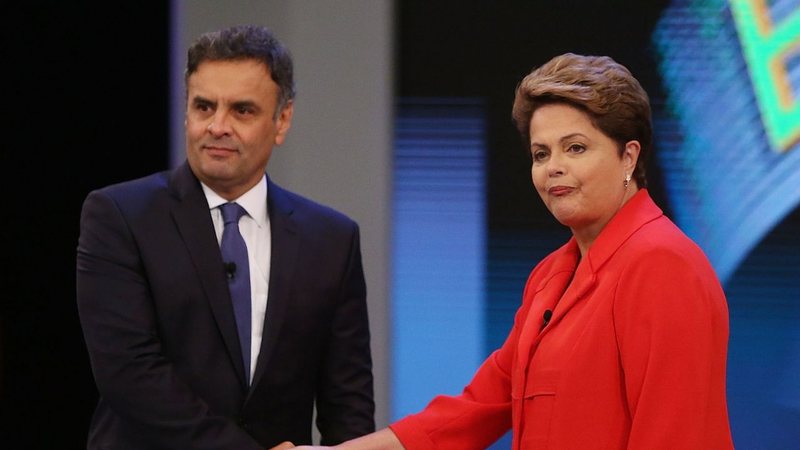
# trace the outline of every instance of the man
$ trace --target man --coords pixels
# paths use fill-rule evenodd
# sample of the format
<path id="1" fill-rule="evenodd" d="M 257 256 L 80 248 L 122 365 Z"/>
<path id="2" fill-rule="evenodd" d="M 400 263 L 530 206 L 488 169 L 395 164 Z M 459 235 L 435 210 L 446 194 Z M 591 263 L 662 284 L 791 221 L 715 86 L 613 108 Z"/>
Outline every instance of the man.
<path id="1" fill-rule="evenodd" d="M 80 318 L 100 398 L 90 429 L 88 448 L 267 449 L 281 442 L 310 443 L 314 405 L 323 443 L 334 444 L 374 430 L 374 409 L 365 290 L 357 225 L 345 216 L 278 187 L 264 175 L 273 146 L 283 144 L 292 121 L 294 89 L 290 55 L 266 28 L 242 25 L 201 36 L 188 50 L 186 130 L 187 162 L 176 169 L 92 192 L 84 202 L 77 256 L 77 293 Z"/>

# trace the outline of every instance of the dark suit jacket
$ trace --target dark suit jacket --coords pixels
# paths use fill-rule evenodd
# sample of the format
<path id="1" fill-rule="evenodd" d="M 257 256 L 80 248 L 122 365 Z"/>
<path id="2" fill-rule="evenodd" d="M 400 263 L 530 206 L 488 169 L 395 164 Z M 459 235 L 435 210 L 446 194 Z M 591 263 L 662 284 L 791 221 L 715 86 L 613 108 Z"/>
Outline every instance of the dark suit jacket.
<path id="1" fill-rule="evenodd" d="M 100 398 L 90 429 L 88 447 L 94 449 L 250 449 L 270 447 L 282 441 L 310 443 L 314 401 L 323 443 L 335 443 L 374 431 L 374 410 L 365 289 L 357 225 L 345 216 L 289 192 L 268 181 L 268 206 L 272 237 L 271 273 L 263 339 L 252 386 L 247 389 L 239 343 L 221 256 L 205 195 L 186 163 L 177 169 L 91 192 L 83 205 L 77 260 L 77 294 L 79 314 Z"/>

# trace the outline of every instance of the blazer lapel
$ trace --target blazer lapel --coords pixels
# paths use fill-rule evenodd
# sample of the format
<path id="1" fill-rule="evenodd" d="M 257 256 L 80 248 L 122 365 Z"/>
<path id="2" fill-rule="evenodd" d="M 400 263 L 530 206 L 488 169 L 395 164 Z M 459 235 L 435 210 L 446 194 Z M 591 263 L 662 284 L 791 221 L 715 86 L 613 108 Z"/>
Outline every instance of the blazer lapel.
<path id="1" fill-rule="evenodd" d="M 546 333 L 550 329 L 554 329 L 572 307 L 576 305 L 595 284 L 596 277 L 589 264 L 585 260 L 580 262 L 575 270 L 572 279 L 567 281 L 569 284 L 564 291 L 562 289 L 563 294 L 553 310 L 553 314 L 549 324 L 542 334 Z"/>
<path id="2" fill-rule="evenodd" d="M 561 307 L 561 303 L 575 271 L 575 265 L 578 259 L 578 251 L 576 242 L 572 239 L 553 255 L 554 260 L 551 269 L 541 279 L 541 280 L 530 294 L 536 298 L 524 300 L 531 303 L 531 308 L 528 314 L 519 339 L 518 356 L 518 367 L 526 367 L 531 354 L 535 349 L 544 333 L 552 327 L 557 317 L 556 313 Z M 547 327 L 542 331 L 544 312 L 549 309 L 553 314 Z M 564 315 L 560 311 L 558 315 Z"/>
<path id="3" fill-rule="evenodd" d="M 597 272 L 634 232 L 646 223 L 659 217 L 664 213 L 652 202 L 646 189 L 640 189 L 612 219 L 602 231 L 576 269 L 574 277 L 554 309 L 550 323 L 542 334 L 555 327 L 570 310 L 574 306 L 595 286 Z"/>
<path id="4" fill-rule="evenodd" d="M 199 182 L 191 171 L 187 163 L 174 171 L 170 180 L 171 185 L 178 198 L 172 209 L 172 215 L 193 262 L 225 345 L 231 358 L 231 362 L 243 386 L 246 386 L 242 356 L 229 292 L 225 278 L 220 250 L 215 237 L 213 223 L 209 213 L 208 204 Z"/>
<path id="5" fill-rule="evenodd" d="M 640 189 L 612 219 L 606 226 L 593 244 L 588 253 L 578 264 L 579 251 L 574 238 L 552 255 L 554 259 L 551 269 L 543 276 L 542 280 L 530 294 L 536 296 L 535 300 L 524 299 L 532 305 L 519 339 L 517 361 L 518 367 L 524 368 L 544 335 L 553 330 L 572 308 L 579 303 L 597 283 L 597 272 L 620 247 L 630 235 L 646 223 L 662 216 L 662 211 L 652 202 L 646 189 Z M 548 309 L 553 312 L 548 325 L 542 330 L 543 312 Z"/>
<path id="6" fill-rule="evenodd" d="M 268 209 L 271 231 L 271 253 L 269 291 L 262 341 L 254 375 L 252 386 L 256 386 L 265 371 L 272 352 L 277 343 L 281 328 L 285 321 L 285 315 L 290 296 L 290 292 L 293 281 L 299 246 L 299 241 L 296 224 L 293 218 L 294 206 L 286 191 L 273 183 L 267 177 L 268 187 Z"/>

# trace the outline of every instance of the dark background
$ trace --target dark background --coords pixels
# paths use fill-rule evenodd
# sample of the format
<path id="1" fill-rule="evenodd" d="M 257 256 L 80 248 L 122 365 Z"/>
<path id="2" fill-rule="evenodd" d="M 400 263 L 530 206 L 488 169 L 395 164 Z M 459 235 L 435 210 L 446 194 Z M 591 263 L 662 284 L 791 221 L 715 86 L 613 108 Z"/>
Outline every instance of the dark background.
<path id="1" fill-rule="evenodd" d="M 75 256 L 81 203 L 91 189 L 167 168 L 168 2 L 108 2 L 82 1 L 11 2 L 3 7 L 3 55 L 4 93 L 12 95 L 10 101 L 3 101 L 2 178 L 4 193 L 2 311 L 0 318 L 0 366 L 3 372 L 0 387 L 0 448 L 85 448 L 88 424 L 97 397 L 78 321 L 75 296 Z"/>
<path id="2" fill-rule="evenodd" d="M 5 7 L 3 34 L 5 91 L 12 100 L 3 102 L 2 179 L 5 198 L 2 233 L 4 251 L 0 332 L 0 443 L 3 448 L 85 448 L 86 430 L 97 397 L 75 307 L 75 254 L 81 203 L 91 189 L 168 168 L 168 88 L 169 2 L 105 2 L 79 1 L 15 2 Z M 545 211 L 530 184 L 528 159 L 509 117 L 515 85 L 530 69 L 563 52 L 608 55 L 630 68 L 650 94 L 656 111 L 664 98 L 649 38 L 665 1 L 445 1 L 404 0 L 396 3 L 397 94 L 402 97 L 481 97 L 488 107 L 489 181 L 488 227 L 491 235 L 539 228 L 567 234 Z M 795 210 L 749 258 L 731 282 L 730 289 L 750 289 L 749 279 L 763 274 L 761 262 L 788 243 L 800 249 L 797 230 L 800 214 Z M 771 341 L 748 348 L 749 338 L 737 337 L 737 317 L 751 316 L 752 308 L 774 317 L 775 309 L 729 294 L 732 317 L 731 359 L 752 360 L 755 368 L 764 349 L 775 349 Z M 749 399 L 731 398 L 734 436 L 759 442 L 758 430 L 776 423 L 769 410 L 754 409 Z M 733 372 L 728 384 L 741 392 L 758 389 L 760 371 Z M 660 175 L 652 160 L 648 172 L 653 198 L 670 214 Z M 736 429 L 738 415 L 757 410 L 764 423 Z M 796 303 L 784 303 L 783 317 L 800 316 Z M 498 305 L 500 318 L 511 319 L 513 306 Z M 490 242 L 489 259 L 497 259 L 501 250 Z M 789 410 L 781 419 L 792 421 L 797 413 Z"/>
<path id="3" fill-rule="evenodd" d="M 398 95 L 402 97 L 478 97 L 487 105 L 488 187 L 488 231 L 485 354 L 489 354 L 504 342 L 519 303 L 520 289 L 534 264 L 568 239 L 570 232 L 559 225 L 545 209 L 531 185 L 529 159 L 512 124 L 510 114 L 515 86 L 531 69 L 564 52 L 610 56 L 630 69 L 649 94 L 654 115 L 655 153 L 660 141 L 683 139 L 669 126 L 673 112 L 668 110 L 652 41 L 655 25 L 670 1 L 578 0 L 556 1 L 468 2 L 448 1 L 400 1 L 398 11 Z M 800 208 L 795 208 L 750 252 L 724 286 L 730 314 L 727 384 L 729 417 L 736 448 L 780 449 L 797 447 L 800 442 L 800 384 L 797 377 L 800 361 Z M 660 170 L 652 157 L 647 169 L 650 195 L 669 217 L 672 213 Z M 687 19 L 687 27 L 704 25 Z M 507 439 L 495 448 L 508 448 Z M 705 27 L 708 33 L 718 32 L 712 27 Z M 703 2 L 673 2 L 684 5 Z"/>
<path id="4" fill-rule="evenodd" d="M 560 227 L 546 210 L 532 187 L 528 155 L 510 119 L 516 84 L 535 67 L 564 52 L 610 56 L 630 69 L 657 104 L 663 96 L 650 42 L 650 35 L 662 9 L 668 2 L 659 0 L 643 2 L 605 0 L 529 1 L 498 2 L 445 0 L 441 1 L 400 1 L 398 9 L 397 44 L 398 95 L 408 97 L 483 97 L 488 107 L 489 181 L 489 228 L 528 228 L 532 223 Z M 666 206 L 659 171 L 652 163 L 648 171 L 652 195 L 658 204 Z"/>
<path id="5" fill-rule="evenodd" d="M 2 379 L 0 390 L 2 442 L 17 442 L 20 448 L 83 447 L 96 394 L 75 308 L 75 259 L 81 203 L 90 190 L 167 168 L 168 161 L 168 88 L 169 2 L 52 1 L 48 2 L 13 2 L 4 32 L 6 86 L 12 97 L 3 118 L 6 137 L 2 153 L 4 193 L 11 202 L 4 215 L 4 301 L 0 318 Z M 542 206 L 530 184 L 527 156 L 509 118 L 515 84 L 534 66 L 564 51 L 608 54 L 628 66 L 653 93 L 660 90 L 646 43 L 662 2 L 637 2 L 622 14 L 600 1 L 525 2 L 504 8 L 492 1 L 400 1 L 397 7 L 398 94 L 402 96 L 471 96 L 485 98 L 489 109 L 490 228 L 526 228 L 532 223 L 558 227 Z M 652 171 L 653 195 L 660 196 L 658 175 Z"/>

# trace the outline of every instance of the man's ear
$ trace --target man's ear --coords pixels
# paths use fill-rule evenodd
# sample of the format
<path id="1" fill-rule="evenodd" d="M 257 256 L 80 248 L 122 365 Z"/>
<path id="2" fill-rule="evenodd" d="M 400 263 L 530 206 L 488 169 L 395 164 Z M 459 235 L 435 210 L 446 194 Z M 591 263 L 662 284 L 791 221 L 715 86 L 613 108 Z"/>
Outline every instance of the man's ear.
<path id="1" fill-rule="evenodd" d="M 282 145 L 286 138 L 289 128 L 290 130 L 293 114 L 293 101 L 289 100 L 283 108 L 276 120 L 276 126 L 277 130 L 275 138 L 275 145 Z"/>

